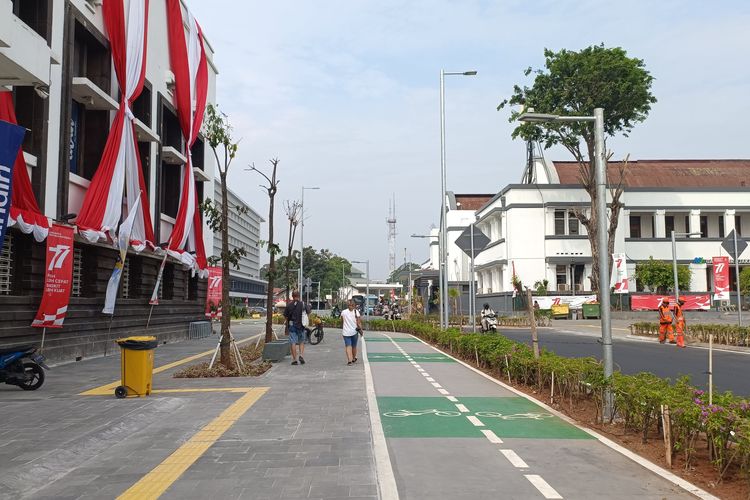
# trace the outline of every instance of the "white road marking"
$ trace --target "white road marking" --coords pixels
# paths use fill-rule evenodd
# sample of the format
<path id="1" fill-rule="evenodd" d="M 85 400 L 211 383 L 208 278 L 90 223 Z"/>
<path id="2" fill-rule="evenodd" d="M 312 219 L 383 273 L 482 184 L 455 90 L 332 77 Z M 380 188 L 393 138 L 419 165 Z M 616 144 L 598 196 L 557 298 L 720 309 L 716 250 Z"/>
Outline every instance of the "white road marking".
<path id="1" fill-rule="evenodd" d="M 466 417 L 474 426 L 480 427 L 483 427 L 484 425 L 476 416 L 471 415 Z"/>
<path id="2" fill-rule="evenodd" d="M 432 382 L 431 385 L 436 388 L 440 388 L 442 387 L 439 383 L 435 382 Z"/>
<path id="3" fill-rule="evenodd" d="M 455 405 L 460 412 L 464 413 L 468 413 L 469 411 L 469 410 L 465 405 L 461 404 L 457 404 Z"/>
<path id="4" fill-rule="evenodd" d="M 453 402 L 457 402 L 459 400 L 456 397 L 452 396 L 446 396 L 449 401 Z"/>
<path id="5" fill-rule="evenodd" d="M 519 468 L 529 468 L 525 461 L 518 456 L 515 451 L 508 449 L 501 449 L 500 451 L 508 460 L 514 467 Z"/>
<path id="6" fill-rule="evenodd" d="M 430 375 L 428 373 L 424 372 L 420 374 L 425 377 L 430 377 Z"/>
<path id="7" fill-rule="evenodd" d="M 431 377 L 427 376 L 426 379 L 429 382 L 435 382 L 435 379 Z"/>
<path id="8" fill-rule="evenodd" d="M 537 475 L 530 475 L 528 474 L 524 476 L 529 480 L 546 499 L 563 499 L 563 497 L 546 482 L 541 476 Z"/>
<path id="9" fill-rule="evenodd" d="M 413 365 L 416 367 L 414 368 L 421 369 L 421 366 L 417 364 Z"/>
<path id="10" fill-rule="evenodd" d="M 422 373 L 425 373 L 425 370 L 422 368 L 417 368 L 418 371 Z"/>
<path id="11" fill-rule="evenodd" d="M 439 388 L 438 391 L 439 392 L 444 395 L 446 395 L 446 396 L 450 394 L 449 391 L 446 390 L 442 388 Z"/>
<path id="12" fill-rule="evenodd" d="M 502 444 L 503 442 L 492 430 L 482 429 L 481 431 L 490 442 L 494 444 Z"/>

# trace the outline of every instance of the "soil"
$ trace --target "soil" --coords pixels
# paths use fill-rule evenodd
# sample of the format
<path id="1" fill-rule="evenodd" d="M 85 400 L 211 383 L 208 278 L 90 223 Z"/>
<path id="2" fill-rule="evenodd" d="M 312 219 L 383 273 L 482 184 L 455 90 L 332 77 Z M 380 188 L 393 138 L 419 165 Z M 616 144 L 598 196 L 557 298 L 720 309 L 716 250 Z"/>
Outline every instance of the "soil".
<path id="1" fill-rule="evenodd" d="M 655 428 L 650 432 L 647 442 L 643 443 L 641 434 L 626 429 L 622 423 L 616 423 L 604 425 L 598 422 L 596 403 L 591 400 L 575 400 L 572 407 L 567 399 L 564 403 L 557 401 L 550 403 L 549 392 L 545 390 L 543 394 L 532 387 L 513 381 L 512 387 L 550 406 L 571 418 L 581 425 L 592 429 L 644 458 L 718 497 L 724 499 L 750 499 L 750 479 L 737 464 L 732 464 L 721 482 L 719 482 L 719 473 L 709 460 L 707 443 L 704 435 L 697 441 L 690 466 L 686 470 L 684 455 L 678 452 L 672 459 L 672 468 L 667 467 L 664 442 L 659 431 Z M 479 366 L 480 371 L 508 385 L 507 375 L 499 378 L 497 372 Z M 476 367 L 476 359 L 466 358 L 463 361 Z M 460 357 L 453 353 L 449 354 Z"/>
<path id="2" fill-rule="evenodd" d="M 228 368 L 217 361 L 211 369 L 208 368 L 209 363 L 205 362 L 198 364 L 189 366 L 173 374 L 173 378 L 202 378 L 225 377 L 237 377 L 258 376 L 266 372 L 272 366 L 270 362 L 261 360 L 263 348 L 263 342 L 257 346 L 246 346 L 239 349 L 244 365 L 244 370 L 238 367 L 234 356 L 231 357 L 232 361 L 232 367 Z"/>

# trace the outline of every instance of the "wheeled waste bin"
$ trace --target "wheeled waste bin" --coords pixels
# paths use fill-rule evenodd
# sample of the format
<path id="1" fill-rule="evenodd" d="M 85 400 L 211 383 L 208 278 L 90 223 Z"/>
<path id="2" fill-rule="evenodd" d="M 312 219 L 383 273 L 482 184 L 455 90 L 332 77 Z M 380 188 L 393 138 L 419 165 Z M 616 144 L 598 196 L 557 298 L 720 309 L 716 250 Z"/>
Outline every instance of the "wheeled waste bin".
<path id="1" fill-rule="evenodd" d="M 150 336 L 134 336 L 115 340 L 121 348 L 121 385 L 115 388 L 115 397 L 122 398 L 133 395 L 141 397 L 151 393 L 152 385 L 154 350 L 158 344 L 156 337 Z"/>

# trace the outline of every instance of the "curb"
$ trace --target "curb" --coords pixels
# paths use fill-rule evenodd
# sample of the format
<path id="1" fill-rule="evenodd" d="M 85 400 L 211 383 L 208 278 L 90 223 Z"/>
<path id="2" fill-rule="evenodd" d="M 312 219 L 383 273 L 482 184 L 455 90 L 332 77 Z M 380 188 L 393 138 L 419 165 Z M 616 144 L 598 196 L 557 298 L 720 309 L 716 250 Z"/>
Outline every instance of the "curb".
<path id="1" fill-rule="evenodd" d="M 720 500 L 719 498 L 705 491 L 673 473 L 629 450 L 597 432 L 582 425 L 571 418 L 540 401 L 507 384 L 490 376 L 478 369 L 442 350 L 426 342 L 415 335 L 408 334 L 433 349 L 441 352 L 467 368 L 500 386 L 518 395 L 543 408 L 563 420 L 595 438 L 604 445 L 675 485 L 703 500 Z"/>

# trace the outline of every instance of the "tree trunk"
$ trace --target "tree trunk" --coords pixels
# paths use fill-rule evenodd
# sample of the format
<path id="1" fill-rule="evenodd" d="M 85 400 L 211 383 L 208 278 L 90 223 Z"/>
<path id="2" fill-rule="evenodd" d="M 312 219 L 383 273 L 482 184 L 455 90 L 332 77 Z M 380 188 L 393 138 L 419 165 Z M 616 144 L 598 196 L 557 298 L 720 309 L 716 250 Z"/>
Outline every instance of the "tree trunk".
<path id="1" fill-rule="evenodd" d="M 226 172 L 220 173 L 221 187 L 222 194 L 221 219 L 221 233 L 222 237 L 221 248 L 222 278 L 222 297 L 221 306 L 222 310 L 221 325 L 220 363 L 229 369 L 233 368 L 230 353 L 230 337 L 231 305 L 229 301 L 229 293 L 231 284 L 230 275 L 230 271 L 228 233 L 228 200 Z"/>
<path id="2" fill-rule="evenodd" d="M 269 268 L 267 302 L 267 316 L 266 325 L 265 342 L 270 343 L 273 339 L 273 290 L 275 278 L 275 264 L 274 237 L 274 202 L 276 191 L 276 173 L 277 163 L 273 163 L 273 169 L 271 183 L 268 190 L 269 194 L 269 236 L 268 241 L 270 257 Z"/>

